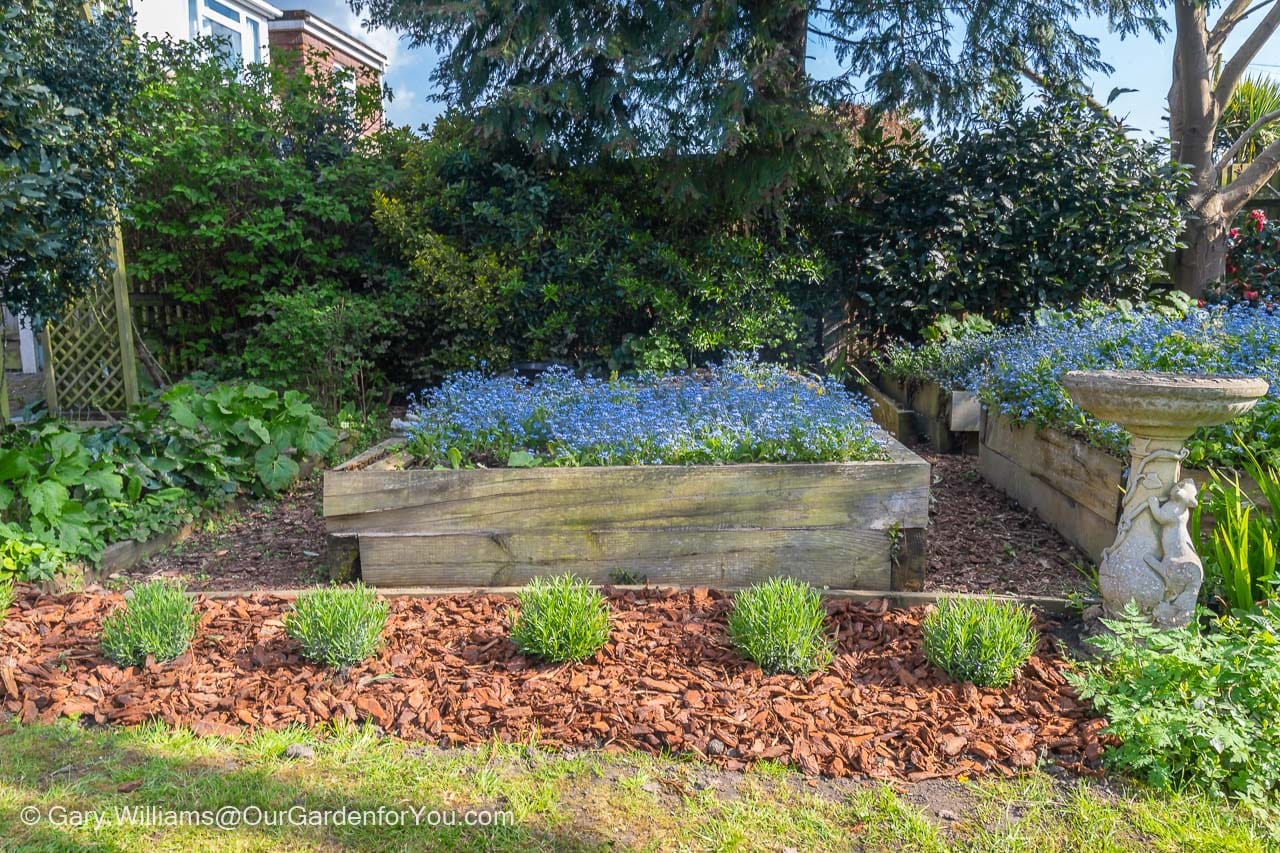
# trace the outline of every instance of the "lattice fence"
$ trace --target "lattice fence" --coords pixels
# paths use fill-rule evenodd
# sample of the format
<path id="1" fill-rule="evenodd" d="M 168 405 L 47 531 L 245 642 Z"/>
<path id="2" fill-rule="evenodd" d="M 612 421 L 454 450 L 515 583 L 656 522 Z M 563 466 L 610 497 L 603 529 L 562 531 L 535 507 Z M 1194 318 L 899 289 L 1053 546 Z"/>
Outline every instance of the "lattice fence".
<path id="1" fill-rule="evenodd" d="M 119 229 L 113 237 L 116 270 L 110 282 L 105 282 L 76 301 L 59 322 L 46 326 L 46 397 L 51 413 L 78 420 L 106 420 L 118 415 L 140 399 L 132 324 Z"/>

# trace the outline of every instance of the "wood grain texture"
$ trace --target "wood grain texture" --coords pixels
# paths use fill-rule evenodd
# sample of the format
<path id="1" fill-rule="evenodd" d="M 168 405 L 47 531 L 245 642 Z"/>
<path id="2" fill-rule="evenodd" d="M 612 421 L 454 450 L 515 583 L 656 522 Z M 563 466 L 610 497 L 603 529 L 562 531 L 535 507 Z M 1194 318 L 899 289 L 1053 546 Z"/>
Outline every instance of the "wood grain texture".
<path id="1" fill-rule="evenodd" d="M 1079 452 L 1062 452 L 1061 439 L 1070 439 L 1054 431 L 1012 427 L 1007 420 L 984 410 L 979 455 L 979 471 L 987 481 L 1033 512 L 1097 563 L 1103 550 L 1114 542 L 1120 503 L 1121 466 L 1116 458 L 1085 445 Z M 1096 463 L 1102 471 L 1087 468 L 1090 462 Z M 1044 440 L 1049 432 L 1060 441 Z"/>
<path id="2" fill-rule="evenodd" d="M 522 584 L 537 576 L 570 572 L 598 583 L 608 583 L 624 572 L 653 584 L 704 585 L 726 588 L 743 586 L 778 575 L 797 577 L 819 586 L 849 586 L 872 589 L 889 589 L 891 541 L 886 531 L 839 529 L 655 530 L 464 532 L 409 535 L 367 534 L 359 537 L 364 581 L 381 587 L 412 583 L 448 586 L 471 583 L 497 586 Z"/>
<path id="3" fill-rule="evenodd" d="M 325 472 L 323 511 L 331 533 L 388 532 L 433 532 L 479 530 L 535 530 L 550 526 L 589 530 L 615 528 L 782 528 L 856 525 L 864 528 L 885 530 L 895 523 L 905 527 L 927 527 L 929 464 L 916 457 L 914 461 L 777 465 L 759 465 L 431 470 Z"/>
<path id="4" fill-rule="evenodd" d="M 329 534 L 359 539 L 361 575 L 372 585 L 495 585 L 524 583 L 531 577 L 570 571 L 599 582 L 609 582 L 611 573 L 628 572 L 661 583 L 743 586 L 780 573 L 800 577 L 819 585 L 889 589 L 891 582 L 891 530 L 916 530 L 921 538 L 928 522 L 929 464 L 892 441 L 888 461 L 811 464 L 435 470 L 379 470 L 377 463 L 359 470 L 335 469 L 324 474 L 324 513 Z"/>
<path id="5" fill-rule="evenodd" d="M 1119 458 L 1056 430 L 1016 425 L 1006 417 L 988 411 L 982 435 L 983 450 L 989 449 L 1016 463 L 1031 476 L 1046 483 L 1070 500 L 1083 505 L 1099 516 L 1110 519 L 1112 524 L 1118 519 L 1122 497 L 1121 488 L 1125 463 Z"/>

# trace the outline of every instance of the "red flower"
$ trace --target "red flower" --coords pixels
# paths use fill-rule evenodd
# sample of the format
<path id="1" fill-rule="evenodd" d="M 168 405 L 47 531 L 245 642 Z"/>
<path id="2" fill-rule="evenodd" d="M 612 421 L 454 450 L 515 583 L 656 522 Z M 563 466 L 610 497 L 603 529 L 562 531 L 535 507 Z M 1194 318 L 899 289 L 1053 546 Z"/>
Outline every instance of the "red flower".
<path id="1" fill-rule="evenodd" d="M 1233 227 L 1229 233 L 1229 239 L 1234 240 L 1238 238 L 1239 234 L 1239 229 Z"/>
<path id="2" fill-rule="evenodd" d="M 1249 300 L 1253 300 L 1257 298 L 1259 294 L 1256 290 L 1245 289 L 1242 293 L 1245 299 Z"/>
<path id="3" fill-rule="evenodd" d="M 1260 209 L 1255 209 L 1250 211 L 1249 215 L 1257 225 L 1258 230 L 1261 231 L 1266 224 L 1267 220 L 1265 213 Z"/>

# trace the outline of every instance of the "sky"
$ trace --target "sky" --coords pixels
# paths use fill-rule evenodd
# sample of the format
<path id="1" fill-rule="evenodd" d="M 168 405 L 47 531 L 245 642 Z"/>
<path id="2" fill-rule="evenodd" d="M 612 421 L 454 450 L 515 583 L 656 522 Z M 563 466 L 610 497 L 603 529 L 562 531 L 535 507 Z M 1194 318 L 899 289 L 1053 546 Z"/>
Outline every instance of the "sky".
<path id="1" fill-rule="evenodd" d="M 1149 37 L 1122 39 L 1108 32 L 1105 21 L 1086 19 L 1075 24 L 1080 31 L 1099 38 L 1103 57 L 1116 71 L 1089 81 L 1097 97 L 1104 102 L 1114 87 L 1138 90 L 1119 96 L 1111 108 L 1142 136 L 1166 136 L 1165 105 L 1170 76 L 1172 41 L 1168 36 L 1162 44 Z M 414 127 L 430 123 L 446 106 L 430 98 L 436 92 L 430 78 L 437 58 L 431 49 L 411 49 L 394 31 L 368 28 L 343 0 L 304 0 L 289 7 L 300 6 L 359 36 L 390 58 L 386 80 L 394 95 L 386 113 L 392 123 Z M 833 76 L 839 67 L 830 49 L 811 39 L 809 70 L 816 77 Z M 1280 35 L 1262 50 L 1249 71 L 1260 74 L 1280 74 Z M 1247 37 L 1249 20 L 1244 23 L 1228 42 L 1228 55 Z"/>

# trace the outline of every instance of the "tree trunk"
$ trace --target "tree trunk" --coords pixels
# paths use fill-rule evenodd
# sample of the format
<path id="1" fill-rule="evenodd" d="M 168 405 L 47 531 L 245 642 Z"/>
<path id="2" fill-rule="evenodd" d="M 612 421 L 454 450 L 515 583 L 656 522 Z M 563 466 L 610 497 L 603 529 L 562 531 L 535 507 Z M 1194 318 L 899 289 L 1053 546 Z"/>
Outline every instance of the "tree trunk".
<path id="1" fill-rule="evenodd" d="M 1232 218 L 1224 208 L 1215 193 L 1200 209 L 1189 214 L 1184 232 L 1185 247 L 1176 252 L 1174 268 L 1174 283 L 1177 288 L 1193 297 L 1200 298 L 1207 288 L 1224 275 L 1227 252 L 1227 240 Z"/>

